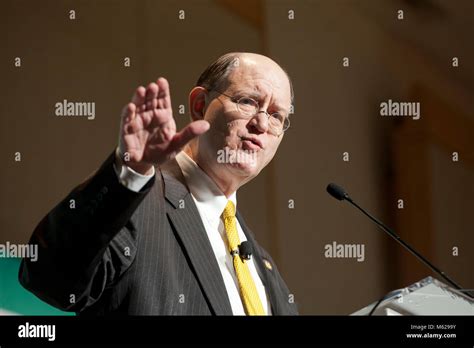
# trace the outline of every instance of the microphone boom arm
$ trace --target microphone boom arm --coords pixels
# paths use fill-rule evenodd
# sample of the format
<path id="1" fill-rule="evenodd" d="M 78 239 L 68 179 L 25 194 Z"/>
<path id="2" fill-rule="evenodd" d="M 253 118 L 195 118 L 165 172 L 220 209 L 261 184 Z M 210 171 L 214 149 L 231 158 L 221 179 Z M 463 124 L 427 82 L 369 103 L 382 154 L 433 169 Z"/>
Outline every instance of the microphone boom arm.
<path id="1" fill-rule="evenodd" d="M 413 255 L 419 260 L 423 262 L 427 266 L 434 272 L 440 276 L 457 290 L 463 292 L 468 292 L 467 295 L 474 299 L 474 295 L 468 294 L 472 290 L 466 289 L 462 289 L 460 285 L 459 285 L 446 274 L 435 266 L 422 255 L 413 248 L 399 237 L 396 233 L 386 226 L 380 221 L 370 214 L 356 203 L 352 199 L 346 191 L 341 187 L 331 182 L 326 189 L 329 194 L 336 199 L 341 200 L 346 200 L 349 202 L 375 223 L 380 228 L 394 239 Z"/>
<path id="2" fill-rule="evenodd" d="M 404 247 L 427 266 L 434 272 L 438 274 L 442 277 L 454 287 L 458 290 L 462 290 L 461 286 L 459 285 L 447 275 L 442 271 L 435 266 L 423 256 L 408 244 L 404 241 L 393 231 L 386 226 L 380 221 L 367 212 L 363 209 L 349 197 L 344 198 L 353 205 L 373 221 L 384 231 Z"/>

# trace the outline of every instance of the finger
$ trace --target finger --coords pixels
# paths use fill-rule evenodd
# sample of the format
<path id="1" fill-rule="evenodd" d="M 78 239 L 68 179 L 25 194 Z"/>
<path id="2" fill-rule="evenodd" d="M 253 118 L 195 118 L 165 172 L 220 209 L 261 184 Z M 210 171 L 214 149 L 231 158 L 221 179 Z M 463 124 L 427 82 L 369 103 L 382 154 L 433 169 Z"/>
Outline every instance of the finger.
<path id="1" fill-rule="evenodd" d="M 175 124 L 173 116 L 171 111 L 160 109 L 156 109 L 151 113 L 147 112 L 142 115 L 142 117 L 147 126 L 154 127 L 162 127 L 171 126 Z"/>
<path id="2" fill-rule="evenodd" d="M 196 137 L 206 132 L 210 128 L 210 124 L 207 121 L 201 120 L 195 121 L 191 123 L 178 133 L 175 134 L 173 138 L 169 147 L 170 152 L 174 151 L 178 152 L 191 140 Z"/>
<path id="3" fill-rule="evenodd" d="M 122 111 L 121 116 L 124 123 L 127 123 L 131 121 L 135 118 L 136 106 L 133 102 L 129 103 L 122 109 Z"/>
<path id="4" fill-rule="evenodd" d="M 142 128 L 143 128 L 143 124 L 142 123 L 136 116 L 136 108 L 135 104 L 131 103 L 129 103 L 123 108 L 122 115 L 122 121 L 123 133 L 126 134 L 131 134 L 136 132 Z"/>
<path id="5" fill-rule="evenodd" d="M 146 91 L 145 87 L 141 86 L 139 86 L 135 91 L 133 96 L 131 102 L 138 106 L 140 106 L 144 103 L 145 99 L 145 95 Z"/>
<path id="6" fill-rule="evenodd" d="M 157 100 L 156 100 L 158 93 L 158 86 L 157 84 L 152 82 L 148 85 L 146 89 L 145 100 L 146 106 L 146 110 L 152 110 L 156 108 L 157 104 Z"/>
<path id="7" fill-rule="evenodd" d="M 159 88 L 158 97 L 158 107 L 161 108 L 171 108 L 171 103 L 170 90 L 168 81 L 164 78 L 161 77 L 157 79 L 157 84 Z"/>

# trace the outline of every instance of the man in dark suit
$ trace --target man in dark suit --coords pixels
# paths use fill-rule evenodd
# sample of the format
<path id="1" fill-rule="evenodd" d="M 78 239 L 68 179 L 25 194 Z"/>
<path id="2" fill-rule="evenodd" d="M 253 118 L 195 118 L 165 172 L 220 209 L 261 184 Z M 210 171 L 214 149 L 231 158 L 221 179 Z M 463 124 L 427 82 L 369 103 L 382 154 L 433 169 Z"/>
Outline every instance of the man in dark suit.
<path id="1" fill-rule="evenodd" d="M 289 125 L 288 115 L 293 96 L 290 78 L 279 65 L 267 57 L 249 53 L 229 53 L 219 58 L 204 71 L 188 97 L 192 122 L 178 133 L 172 114 L 168 81 L 162 78 L 136 90 L 131 102 L 124 107 L 119 134 L 119 145 L 94 175 L 77 187 L 42 220 L 33 233 L 30 242 L 39 245 L 38 261 L 23 259 L 19 275 L 21 284 L 41 299 L 63 310 L 74 311 L 81 315 L 272 315 L 297 315 L 296 304 L 271 257 L 256 241 L 240 214 L 236 210 L 236 190 L 256 176 L 272 159 Z"/>

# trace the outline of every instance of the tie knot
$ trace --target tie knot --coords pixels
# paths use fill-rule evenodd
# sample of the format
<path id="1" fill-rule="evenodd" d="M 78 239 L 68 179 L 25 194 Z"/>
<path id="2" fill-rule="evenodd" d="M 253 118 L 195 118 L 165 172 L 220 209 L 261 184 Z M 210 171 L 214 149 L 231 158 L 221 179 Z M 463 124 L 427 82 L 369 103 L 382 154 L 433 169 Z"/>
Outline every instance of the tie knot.
<path id="1" fill-rule="evenodd" d="M 235 206 L 232 201 L 229 200 L 227 203 L 222 215 L 224 219 L 233 218 L 235 217 Z"/>

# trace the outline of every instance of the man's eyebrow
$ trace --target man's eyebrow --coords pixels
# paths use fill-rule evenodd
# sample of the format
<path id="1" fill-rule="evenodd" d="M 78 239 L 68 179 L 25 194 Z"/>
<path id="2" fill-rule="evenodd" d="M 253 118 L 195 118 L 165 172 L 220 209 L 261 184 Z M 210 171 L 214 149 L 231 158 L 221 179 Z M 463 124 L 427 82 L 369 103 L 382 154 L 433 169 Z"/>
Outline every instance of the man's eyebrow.
<path id="1" fill-rule="evenodd" d="M 256 91 L 248 92 L 250 91 L 241 90 L 239 89 L 234 92 L 234 95 L 239 95 L 237 96 L 244 95 L 251 98 L 258 99 L 263 98 L 264 94 Z M 283 104 L 273 103 L 274 106 L 278 109 L 282 110 L 286 110 L 287 108 L 282 105 Z"/>
<path id="2" fill-rule="evenodd" d="M 263 94 L 258 92 L 259 91 L 251 91 L 251 92 L 243 90 L 237 90 L 232 94 L 239 96 L 246 95 L 244 96 L 250 97 L 254 99 L 261 99 L 263 96 Z M 289 107 L 285 107 L 281 104 L 275 103 L 272 104 L 276 107 L 275 108 L 281 111 L 289 112 L 290 107 L 291 109 L 291 104 Z"/>
<path id="3" fill-rule="evenodd" d="M 274 106 L 274 109 L 280 112 L 282 112 L 289 113 L 291 106 L 289 107 L 285 107 L 281 104 L 279 104 L 275 102 L 275 103 L 271 104 Z"/>
<path id="4" fill-rule="evenodd" d="M 262 97 L 262 93 L 260 93 L 256 91 L 251 91 L 251 92 L 243 90 L 236 90 L 234 93 L 234 94 L 239 95 L 243 95 L 254 98 L 260 99 Z"/>

